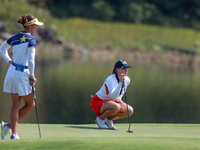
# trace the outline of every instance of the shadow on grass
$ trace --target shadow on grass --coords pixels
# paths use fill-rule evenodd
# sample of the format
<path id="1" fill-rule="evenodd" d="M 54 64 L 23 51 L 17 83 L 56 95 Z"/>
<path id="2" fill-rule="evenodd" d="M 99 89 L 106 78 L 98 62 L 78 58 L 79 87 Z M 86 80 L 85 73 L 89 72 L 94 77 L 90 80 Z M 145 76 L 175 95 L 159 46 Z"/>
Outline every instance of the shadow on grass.
<path id="1" fill-rule="evenodd" d="M 93 127 L 81 126 L 66 126 L 66 127 L 80 129 L 87 129 L 100 130 L 107 130 L 116 131 L 118 130 L 108 129 L 101 129 L 97 127 Z"/>
<path id="2" fill-rule="evenodd" d="M 65 126 L 71 128 L 85 129 L 90 129 L 99 130 L 103 130 L 96 127 L 92 127 L 80 126 Z"/>

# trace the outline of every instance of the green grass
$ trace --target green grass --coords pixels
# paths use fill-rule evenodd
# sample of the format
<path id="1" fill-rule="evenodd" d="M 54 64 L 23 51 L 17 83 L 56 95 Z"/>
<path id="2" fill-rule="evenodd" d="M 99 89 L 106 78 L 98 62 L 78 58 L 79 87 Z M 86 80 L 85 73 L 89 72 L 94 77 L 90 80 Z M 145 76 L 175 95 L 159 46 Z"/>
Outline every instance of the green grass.
<path id="1" fill-rule="evenodd" d="M 0 6 L 0 21 L 2 21 L 6 26 L 7 32 L 11 32 L 11 33 L 15 34 L 21 30 L 23 30 L 22 29 L 21 25 L 16 21 L 23 15 L 32 15 L 36 17 L 43 22 L 48 26 L 50 24 L 51 18 L 50 12 L 46 9 L 44 7 L 44 3 L 42 2 L 40 3 L 40 7 L 34 6 L 35 5 L 28 3 L 31 1 L 27 0 L 17 0 L 19 1 L 11 0 L 0 0 L 1 5 Z"/>
<path id="2" fill-rule="evenodd" d="M 62 19 L 53 17 L 45 6 L 45 2 L 40 2 L 38 7 L 30 4 L 28 0 L 20 0 L 16 1 L 0 0 L 0 18 L 6 25 L 8 32 L 15 33 L 22 29 L 20 25 L 16 21 L 24 14 L 30 14 L 35 16 L 41 21 L 45 23 L 45 28 L 52 28 L 53 25 L 54 30 L 52 34 L 56 36 L 61 35 L 65 38 L 68 43 L 71 42 L 77 45 L 82 45 L 88 48 L 88 49 L 103 50 L 105 49 L 112 50 L 117 53 L 123 50 L 131 51 L 135 50 L 150 51 L 159 51 L 164 49 L 160 45 L 170 46 L 174 46 L 185 47 L 200 50 L 200 31 L 195 30 L 190 28 L 176 28 L 164 27 L 152 25 L 144 25 L 132 24 L 117 22 L 103 22 L 84 19 L 78 18 L 64 18 Z M 48 46 L 45 48 L 49 50 Z M 56 26 L 54 29 L 54 24 Z"/>
<path id="3" fill-rule="evenodd" d="M 57 149 L 61 150 L 62 149 L 69 150 L 67 149 L 86 150 L 103 150 L 141 150 L 200 150 L 200 124 L 132 124 L 131 129 L 134 133 L 127 133 L 128 124 L 115 124 L 118 130 L 102 130 L 98 129 L 96 124 L 83 124 L 79 125 L 61 124 L 40 124 L 42 134 L 42 138 L 40 140 L 38 132 L 37 124 L 19 124 L 18 129 L 20 140 L 10 140 L 8 139 L 0 141 L 0 149 L 43 149 L 53 149 L 53 150 Z"/>
<path id="4" fill-rule="evenodd" d="M 146 51 L 161 50 L 160 46 L 177 46 L 190 48 L 199 50 L 200 46 L 200 36 L 199 32 L 192 29 L 186 28 L 174 28 L 154 26 L 142 25 L 131 24 L 123 23 L 108 23 L 77 18 L 67 19 L 59 19 L 53 18 L 52 23 L 58 26 L 57 30 L 59 34 L 65 37 L 68 42 L 73 42 L 77 44 L 81 44 L 86 46 L 90 48 L 101 48 L 99 49 L 107 48 L 111 48 L 116 51 L 125 50 L 142 50 Z"/>

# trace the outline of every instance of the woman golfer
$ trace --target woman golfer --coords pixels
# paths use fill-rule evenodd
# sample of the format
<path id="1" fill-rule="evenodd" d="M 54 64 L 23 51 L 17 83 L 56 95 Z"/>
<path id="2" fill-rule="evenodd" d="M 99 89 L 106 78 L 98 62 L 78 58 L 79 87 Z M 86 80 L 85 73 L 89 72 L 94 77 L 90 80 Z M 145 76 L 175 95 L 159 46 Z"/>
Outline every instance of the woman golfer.
<path id="1" fill-rule="evenodd" d="M 119 60 L 114 64 L 113 74 L 108 77 L 107 78 L 103 84 L 101 88 L 94 96 L 91 100 L 90 107 L 94 110 L 98 117 L 97 117 L 95 121 L 100 129 L 114 129 L 115 131 L 116 127 L 113 124 L 113 120 L 124 118 L 128 117 L 127 108 L 127 104 L 122 101 L 122 97 L 126 89 L 130 82 L 130 78 L 127 76 L 128 70 L 128 68 L 131 68 L 127 63 L 125 60 Z M 128 104 L 128 109 L 129 115 L 133 115 L 133 108 L 129 105 Z"/>
<path id="2" fill-rule="evenodd" d="M 31 84 L 33 87 L 36 82 L 36 78 L 34 77 L 35 59 L 35 55 L 36 39 L 31 35 L 35 33 L 37 26 L 43 25 L 43 23 L 38 21 L 34 16 L 27 15 L 23 15 L 20 19 L 17 20 L 18 23 L 22 24 L 24 30 L 19 33 L 14 35 L 7 40 L 3 42 L 0 47 L 0 51 L 2 56 L 6 62 L 10 64 L 4 81 L 4 85 L 3 92 L 11 93 L 12 103 L 12 107 L 10 113 L 10 122 L 6 123 L 2 121 L 1 130 L 1 139 L 5 139 L 8 133 L 12 132 L 11 139 L 20 139 L 17 132 L 17 126 L 19 121 L 26 116 L 29 112 L 35 105 L 31 88 Z M 7 50 L 12 46 L 13 58 L 11 60 Z M 20 108 L 21 97 L 24 101 L 24 107 Z"/>

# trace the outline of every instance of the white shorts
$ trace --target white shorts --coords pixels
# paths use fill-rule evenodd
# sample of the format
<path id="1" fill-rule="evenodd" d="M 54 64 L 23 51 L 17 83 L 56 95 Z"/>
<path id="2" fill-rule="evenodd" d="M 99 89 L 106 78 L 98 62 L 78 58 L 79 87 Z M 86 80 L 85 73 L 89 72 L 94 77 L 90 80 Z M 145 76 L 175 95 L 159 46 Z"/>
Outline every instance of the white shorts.
<path id="1" fill-rule="evenodd" d="M 3 92 L 12 93 L 18 93 L 19 96 L 23 96 L 27 95 L 31 93 L 31 87 L 29 79 L 29 70 L 27 69 L 24 70 L 24 72 L 19 71 L 15 70 L 15 66 L 14 66 L 11 64 L 8 69 L 4 82 L 4 85 Z"/>

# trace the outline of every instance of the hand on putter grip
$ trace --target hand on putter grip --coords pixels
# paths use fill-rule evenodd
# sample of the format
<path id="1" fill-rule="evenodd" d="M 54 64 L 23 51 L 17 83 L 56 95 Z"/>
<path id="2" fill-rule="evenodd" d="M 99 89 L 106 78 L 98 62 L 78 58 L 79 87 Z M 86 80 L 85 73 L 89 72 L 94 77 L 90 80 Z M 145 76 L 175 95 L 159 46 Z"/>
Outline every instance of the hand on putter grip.
<path id="1" fill-rule="evenodd" d="M 125 74 L 121 74 L 120 77 L 120 82 L 124 83 L 123 82 L 124 80 L 126 75 Z"/>
<path id="2" fill-rule="evenodd" d="M 30 85 L 34 86 L 36 82 L 37 81 L 35 77 L 29 77 L 30 83 Z"/>

